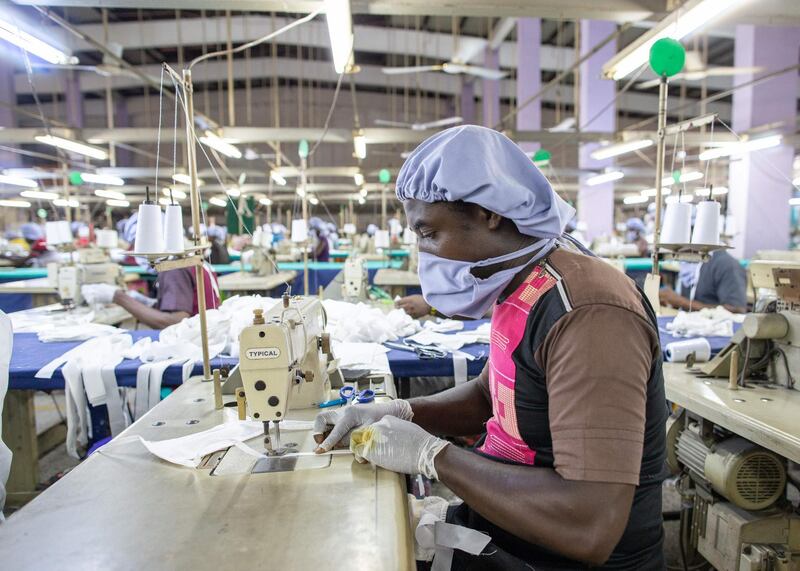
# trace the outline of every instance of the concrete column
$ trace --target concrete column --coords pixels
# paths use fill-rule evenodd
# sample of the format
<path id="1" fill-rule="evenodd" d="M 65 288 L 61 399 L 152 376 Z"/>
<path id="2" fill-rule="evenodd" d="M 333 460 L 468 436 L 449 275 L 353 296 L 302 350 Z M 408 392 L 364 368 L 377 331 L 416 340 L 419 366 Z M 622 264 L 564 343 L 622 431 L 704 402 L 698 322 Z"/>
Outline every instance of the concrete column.
<path id="1" fill-rule="evenodd" d="M 117 94 L 114 99 L 114 123 L 115 127 L 131 127 L 131 121 L 126 98 L 120 94 Z M 162 128 L 162 139 L 161 150 L 162 156 L 165 152 L 171 161 L 172 153 L 172 119 L 169 115 L 165 113 Z M 118 146 L 116 149 L 116 165 L 121 167 L 130 166 L 135 166 L 135 157 L 133 152 L 127 149 Z M 166 145 L 164 141 L 168 141 Z"/>
<path id="2" fill-rule="evenodd" d="M 541 86 L 541 67 L 540 63 L 541 41 L 541 20 L 536 18 L 518 18 L 517 23 L 517 72 L 516 91 L 517 105 L 520 105 L 540 90 Z M 541 131 L 541 97 L 520 110 L 516 116 L 516 130 Z M 530 142 L 524 142 L 519 145 L 527 152 L 535 152 L 540 147 L 540 143 Z"/>
<path id="3" fill-rule="evenodd" d="M 483 112 L 482 121 L 484 126 L 489 127 L 495 126 L 500 121 L 500 83 L 498 80 L 482 79 L 482 94 Z M 492 69 L 499 69 L 499 56 L 498 51 L 487 48 L 485 52 L 484 61 L 484 67 Z"/>
<path id="4" fill-rule="evenodd" d="M 467 80 L 465 77 L 462 82 L 460 97 L 461 116 L 465 124 L 474 124 L 476 121 L 475 96 L 475 85 L 474 80 Z"/>
<path id="5" fill-rule="evenodd" d="M 615 42 L 611 42 L 580 66 L 579 113 L 577 120 L 580 129 L 613 133 L 616 127 L 616 105 L 611 105 L 601 113 L 599 112 L 614 99 L 616 90 L 615 82 L 611 80 L 601 79 L 601 69 L 604 63 L 616 54 Z M 591 240 L 597 237 L 611 233 L 614 226 L 614 183 L 608 183 L 590 187 L 584 181 L 592 175 L 581 175 L 580 180 L 577 205 L 578 219 L 586 224 L 586 237 Z M 581 56 L 591 51 L 594 46 L 615 31 L 616 23 L 608 21 L 581 20 L 580 25 L 580 52 Z M 590 153 L 598 147 L 598 143 L 582 144 L 579 151 L 579 168 L 600 172 L 606 167 L 613 165 L 613 160 L 597 161 L 591 159 Z"/>
<path id="6" fill-rule="evenodd" d="M 17 100 L 15 89 L 13 60 L 10 57 L 12 51 L 7 49 L 4 54 L 0 55 L 0 100 L 14 104 Z M 0 127 L 5 128 L 13 128 L 17 126 L 16 116 L 11 108 L 4 106 L 0 106 Z M 6 151 L 0 150 L 0 170 L 7 168 L 21 166 L 20 155 Z"/>
<path id="7" fill-rule="evenodd" d="M 733 217 L 733 256 L 749 258 L 762 249 L 786 249 L 789 243 L 791 207 L 787 203 L 792 194 L 792 183 L 794 150 L 792 145 L 782 145 L 777 147 L 747 154 L 731 160 L 729 170 L 729 212 Z M 732 128 L 739 133 L 760 126 L 780 123 L 780 131 L 787 134 L 794 133 L 797 112 L 798 86 L 797 73 L 787 73 L 766 82 L 737 90 L 733 93 Z M 793 28 L 741 25 L 736 27 L 735 38 L 734 66 L 761 67 L 760 75 L 797 63 L 800 46 L 800 28 Z M 733 77 L 736 85 L 752 80 L 755 74 L 739 74 Z"/>

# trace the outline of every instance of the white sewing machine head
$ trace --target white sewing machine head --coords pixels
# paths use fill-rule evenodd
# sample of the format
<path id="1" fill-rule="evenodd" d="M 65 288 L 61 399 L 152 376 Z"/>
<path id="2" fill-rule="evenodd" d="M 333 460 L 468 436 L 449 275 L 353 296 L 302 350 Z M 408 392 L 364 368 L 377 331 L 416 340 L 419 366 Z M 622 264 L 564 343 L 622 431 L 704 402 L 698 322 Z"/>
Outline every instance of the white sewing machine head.
<path id="1" fill-rule="evenodd" d="M 330 340 L 324 329 L 326 320 L 323 306 L 317 297 L 294 297 L 284 296 L 283 303 L 278 304 L 264 315 L 262 310 L 255 310 L 253 325 L 244 328 L 240 336 L 240 361 L 237 367 L 245 394 L 247 409 L 254 420 L 266 422 L 283 420 L 289 408 L 309 408 L 327 400 L 330 390 L 329 366 Z"/>
<path id="2" fill-rule="evenodd" d="M 62 304 L 66 306 L 76 306 L 83 303 L 83 298 L 81 292 L 81 285 L 105 283 L 113 285 L 120 285 L 124 282 L 122 269 L 117 263 L 111 262 L 106 252 L 96 248 L 85 248 L 78 251 L 78 263 L 61 264 L 57 265 L 57 269 L 52 274 L 48 267 L 48 275 L 55 275 L 57 292 Z"/>
<path id="3" fill-rule="evenodd" d="M 349 301 L 363 301 L 368 299 L 368 279 L 366 261 L 354 252 L 345 262 L 343 270 L 342 295 L 343 299 Z"/>

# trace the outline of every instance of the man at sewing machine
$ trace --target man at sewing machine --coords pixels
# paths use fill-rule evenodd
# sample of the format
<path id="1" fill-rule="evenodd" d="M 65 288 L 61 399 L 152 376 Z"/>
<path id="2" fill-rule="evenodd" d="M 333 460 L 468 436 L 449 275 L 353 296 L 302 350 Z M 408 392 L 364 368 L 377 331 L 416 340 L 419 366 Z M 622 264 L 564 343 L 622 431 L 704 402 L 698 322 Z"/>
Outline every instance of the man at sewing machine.
<path id="1" fill-rule="evenodd" d="M 720 305 L 734 313 L 747 313 L 746 281 L 746 273 L 737 260 L 724 250 L 719 250 L 712 253 L 708 261 L 703 263 L 693 263 L 681 262 L 678 283 L 679 293 L 667 287 L 660 290 L 660 303 L 686 311 L 698 311 L 704 308 L 713 308 Z"/>
<path id="2" fill-rule="evenodd" d="M 356 457 L 387 469 L 442 480 L 464 503 L 448 506 L 446 501 L 427 498 L 421 510 L 432 518 L 480 531 L 491 538 L 478 556 L 456 548 L 453 569 L 579 569 L 588 565 L 608 569 L 663 570 L 661 496 L 665 455 L 664 423 L 667 417 L 657 325 L 653 310 L 628 277 L 576 246 L 563 232 L 574 213 L 520 148 L 502 134 L 474 125 L 444 130 L 420 144 L 402 167 L 395 190 L 419 239 L 419 273 L 425 300 L 447 315 L 478 318 L 494 305 L 489 363 L 478 378 L 433 396 L 384 404 L 352 406 L 319 415 L 315 429 L 321 433 L 334 426 L 319 448 L 326 451 L 348 435 Z M 474 451 L 456 447 L 438 436 L 472 435 L 485 433 Z"/>

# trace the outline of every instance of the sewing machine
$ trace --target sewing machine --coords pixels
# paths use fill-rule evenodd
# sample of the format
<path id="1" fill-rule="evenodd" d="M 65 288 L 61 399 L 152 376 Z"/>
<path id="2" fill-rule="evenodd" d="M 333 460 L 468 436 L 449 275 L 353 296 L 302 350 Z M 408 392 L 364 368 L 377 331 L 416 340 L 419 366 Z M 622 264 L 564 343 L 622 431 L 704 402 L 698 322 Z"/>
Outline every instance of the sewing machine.
<path id="1" fill-rule="evenodd" d="M 780 571 L 797 569 L 800 564 L 800 517 L 793 513 L 787 483 L 800 486 L 800 421 L 800 394 L 794 381 L 800 371 L 800 263 L 775 260 L 759 260 L 750 265 L 750 278 L 757 293 L 754 313 L 749 314 L 730 344 L 712 360 L 688 370 L 671 363 L 665 366 L 665 384 L 668 399 L 684 408 L 668 427 L 668 464 L 680 478 L 677 485 L 684 498 L 682 518 L 690 518 L 685 537 L 690 566 L 694 563 L 691 556 L 698 555 L 720 571 Z"/>
<path id="2" fill-rule="evenodd" d="M 73 307 L 83 304 L 83 297 L 81 293 L 81 287 L 86 284 L 104 283 L 122 285 L 123 281 L 123 272 L 121 267 L 116 263 L 110 261 L 107 252 L 96 248 L 85 248 L 77 251 L 78 257 L 78 262 L 48 264 L 48 278 L 55 282 L 59 298 L 65 307 Z"/>
<path id="3" fill-rule="evenodd" d="M 363 301 L 367 301 L 369 298 L 368 274 L 366 264 L 366 260 L 360 255 L 354 254 L 345 260 L 343 271 L 343 281 L 341 285 L 341 291 L 342 299 L 352 302 Z"/>
<path id="4" fill-rule="evenodd" d="M 270 456 L 279 456 L 291 450 L 291 446 L 282 447 L 280 439 L 280 423 L 286 416 L 287 410 L 312 408 L 327 400 L 331 387 L 331 379 L 341 385 L 341 379 L 331 353 L 329 335 L 324 331 L 326 319 L 320 298 L 284 295 L 283 299 L 265 315 L 261 309 L 254 310 L 253 324 L 242 330 L 240 337 L 239 363 L 231 372 L 223 388 L 223 394 L 236 394 L 240 418 L 244 418 L 248 411 L 252 419 L 263 422 L 266 446 Z M 274 441 L 270 436 L 270 423 L 275 427 Z"/>
<path id="5" fill-rule="evenodd" d="M 246 252 L 252 252 L 250 259 L 251 273 L 258 276 L 264 276 L 273 275 L 277 270 L 277 265 L 276 252 L 274 249 L 256 245 L 247 245 L 241 252 L 243 260 Z"/>

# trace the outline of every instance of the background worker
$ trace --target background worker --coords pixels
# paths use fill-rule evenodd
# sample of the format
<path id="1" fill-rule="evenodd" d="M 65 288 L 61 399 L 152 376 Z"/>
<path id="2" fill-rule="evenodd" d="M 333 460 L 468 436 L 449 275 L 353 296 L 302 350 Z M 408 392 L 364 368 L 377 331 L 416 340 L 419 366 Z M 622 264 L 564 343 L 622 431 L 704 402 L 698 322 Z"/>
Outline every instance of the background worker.
<path id="1" fill-rule="evenodd" d="M 434 396 L 369 406 L 351 406 L 318 415 L 315 431 L 333 430 L 320 444 L 319 451 L 327 450 L 351 434 L 350 444 L 357 457 L 387 469 L 439 479 L 464 502 L 455 506 L 427 499 L 422 509 L 429 517 L 481 532 L 491 538 L 479 556 L 455 549 L 453 569 L 581 569 L 593 565 L 604 569 L 663 570 L 661 484 L 666 475 L 664 423 L 667 417 L 657 325 L 654 312 L 629 278 L 597 258 L 577 252 L 563 232 L 574 211 L 556 193 L 523 151 L 501 133 L 471 125 L 442 131 L 423 142 L 406 161 L 397 179 L 397 196 L 404 204 L 409 225 L 419 236 L 421 285 L 426 301 L 447 315 L 476 319 L 494 304 L 489 362 L 480 377 Z M 475 450 L 460 449 L 435 435 L 459 436 L 486 432 Z"/>
<path id="2" fill-rule="evenodd" d="M 710 258 L 705 263 L 681 263 L 678 282 L 679 293 L 667 287 L 660 289 L 660 303 L 685 311 L 694 311 L 721 306 L 734 313 L 747 313 L 747 297 L 746 293 L 747 283 L 746 273 L 737 259 L 724 250 L 719 250 L 711 253 Z"/>

